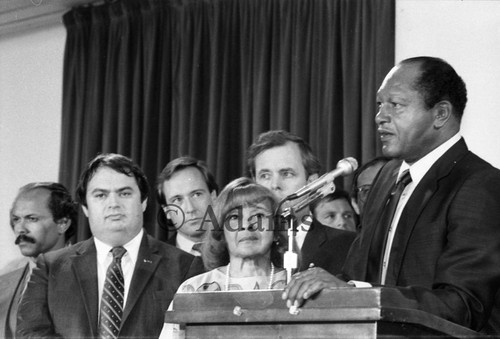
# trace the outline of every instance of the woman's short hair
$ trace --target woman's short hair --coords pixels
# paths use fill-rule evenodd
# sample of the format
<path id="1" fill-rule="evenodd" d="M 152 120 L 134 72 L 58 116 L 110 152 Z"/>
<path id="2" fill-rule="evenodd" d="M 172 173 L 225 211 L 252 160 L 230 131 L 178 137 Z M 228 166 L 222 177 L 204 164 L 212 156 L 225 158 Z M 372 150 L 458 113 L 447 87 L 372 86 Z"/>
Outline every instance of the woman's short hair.
<path id="1" fill-rule="evenodd" d="M 202 250 L 202 257 L 206 269 L 211 270 L 229 263 L 229 255 L 228 248 L 224 233 L 225 221 L 229 213 L 235 209 L 247 206 L 253 206 L 260 203 L 266 203 L 272 212 L 271 225 L 267 231 L 272 231 L 274 234 L 274 240 L 271 246 L 271 260 L 275 266 L 282 267 L 283 261 L 283 254 L 287 245 L 284 231 L 279 227 L 280 225 L 276 222 L 278 219 L 275 214 L 278 203 L 270 190 L 256 183 L 251 178 L 241 177 L 230 182 L 222 191 L 214 203 L 214 214 L 217 224 L 207 230 L 205 234 Z"/>

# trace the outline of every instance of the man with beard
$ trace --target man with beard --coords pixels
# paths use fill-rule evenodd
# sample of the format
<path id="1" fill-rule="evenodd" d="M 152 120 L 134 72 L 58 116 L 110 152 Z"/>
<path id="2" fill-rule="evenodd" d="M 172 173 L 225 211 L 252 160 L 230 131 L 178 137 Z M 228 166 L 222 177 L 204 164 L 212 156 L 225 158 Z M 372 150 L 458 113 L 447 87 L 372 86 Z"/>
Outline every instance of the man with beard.
<path id="1" fill-rule="evenodd" d="M 17 269 L 0 277 L 0 289 L 2 293 L 0 300 L 0 336 L 7 338 L 13 337 L 16 329 L 16 316 L 19 303 L 28 281 L 36 258 L 39 254 L 60 249 L 67 245 L 75 232 L 77 217 L 77 206 L 66 188 L 61 184 L 50 182 L 30 183 L 21 187 L 10 211 L 10 224 L 16 236 L 15 244 L 19 246 L 20 251 L 24 257 Z"/>

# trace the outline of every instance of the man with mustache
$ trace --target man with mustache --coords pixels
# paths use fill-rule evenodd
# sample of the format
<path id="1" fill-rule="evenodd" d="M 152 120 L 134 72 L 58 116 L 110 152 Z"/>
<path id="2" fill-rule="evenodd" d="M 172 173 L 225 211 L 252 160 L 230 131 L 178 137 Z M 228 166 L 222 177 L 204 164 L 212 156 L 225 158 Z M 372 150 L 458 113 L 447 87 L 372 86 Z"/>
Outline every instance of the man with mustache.
<path id="1" fill-rule="evenodd" d="M 381 170 L 374 182 L 366 202 L 361 222 L 361 232 L 352 245 L 340 279 L 318 269 L 313 269 L 294 277 L 282 296 L 290 304 L 299 304 L 324 288 L 382 285 L 392 289 L 402 304 L 434 315 L 481 332 L 498 335 L 500 331 L 499 312 L 500 298 L 496 297 L 500 284 L 500 177 L 500 171 L 470 151 L 460 133 L 460 125 L 467 100 L 467 93 L 464 81 L 448 63 L 438 58 L 424 56 L 403 60 L 388 73 L 377 94 L 378 108 L 376 121 L 384 155 L 393 158 Z"/>
<path id="2" fill-rule="evenodd" d="M 168 223 L 174 227 L 176 231 L 173 235 L 169 236 L 168 243 L 196 256 L 200 256 L 200 247 L 204 233 L 212 224 L 208 222 L 204 223 L 205 219 L 210 220 L 210 218 L 204 218 L 207 212 L 207 208 L 211 205 L 217 196 L 218 187 L 212 174 L 209 170 L 205 162 L 201 161 L 189 156 L 183 156 L 170 161 L 165 167 L 160 174 L 157 181 L 157 199 L 161 206 L 159 221 L 166 218 Z"/>
<path id="3" fill-rule="evenodd" d="M 146 233 L 143 216 L 148 200 L 149 184 L 142 170 L 131 159 L 119 154 L 108 153 L 99 155 L 90 161 L 80 178 L 76 194 L 88 219 L 92 238 L 56 252 L 43 254 L 39 258 L 19 308 L 17 334 L 21 337 L 110 338 L 157 338 L 163 326 L 164 315 L 179 285 L 186 279 L 203 272 L 201 260 L 168 244 L 157 240 Z"/>
<path id="4" fill-rule="evenodd" d="M 0 337 L 12 338 L 16 330 L 17 311 L 20 300 L 35 264 L 35 259 L 39 254 L 44 253 L 62 248 L 69 244 L 71 238 L 75 232 L 77 220 L 77 206 L 64 186 L 58 183 L 48 182 L 35 182 L 21 187 L 15 199 L 10 212 L 10 224 L 16 236 L 15 244 L 19 246 L 21 252 L 26 259 L 21 262 L 21 267 L 0 277 L 0 290 L 2 291 L 0 299 Z"/>

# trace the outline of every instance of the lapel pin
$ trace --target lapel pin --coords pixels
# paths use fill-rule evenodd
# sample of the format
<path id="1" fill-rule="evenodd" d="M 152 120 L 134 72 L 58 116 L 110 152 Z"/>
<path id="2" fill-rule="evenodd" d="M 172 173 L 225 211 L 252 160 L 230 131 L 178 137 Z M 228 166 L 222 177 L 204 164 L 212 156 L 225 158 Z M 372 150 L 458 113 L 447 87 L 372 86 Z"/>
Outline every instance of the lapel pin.
<path id="1" fill-rule="evenodd" d="M 146 263 L 150 263 L 151 265 L 152 261 L 147 259 L 143 259 L 143 262 Z"/>

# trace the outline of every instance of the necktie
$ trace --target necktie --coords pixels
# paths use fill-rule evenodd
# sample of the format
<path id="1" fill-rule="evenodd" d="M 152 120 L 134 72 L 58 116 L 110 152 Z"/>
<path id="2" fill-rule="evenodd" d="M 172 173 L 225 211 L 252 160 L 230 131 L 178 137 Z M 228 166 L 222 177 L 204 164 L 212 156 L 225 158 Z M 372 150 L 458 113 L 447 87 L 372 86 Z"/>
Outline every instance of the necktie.
<path id="1" fill-rule="evenodd" d="M 192 249 L 192 254 L 196 255 L 200 255 L 201 253 L 201 251 L 203 243 L 200 242 L 198 243 L 193 244 Z"/>
<path id="2" fill-rule="evenodd" d="M 405 188 L 412 180 L 411 176 L 408 170 L 407 170 L 402 173 L 400 180 L 396 183 L 394 185 L 378 223 L 377 224 L 371 246 L 369 252 L 367 271 L 367 281 L 372 282 L 380 283 L 381 275 L 382 271 L 381 266 L 385 249 L 385 245 L 387 240 L 387 236 L 400 198 Z"/>
<path id="3" fill-rule="evenodd" d="M 127 250 L 120 246 L 111 249 L 113 256 L 113 260 L 107 270 L 105 283 L 101 301 L 100 312 L 100 317 L 99 334 L 100 338 L 117 338 L 120 330 L 124 303 L 124 279 L 121 264 L 121 259 Z"/>

